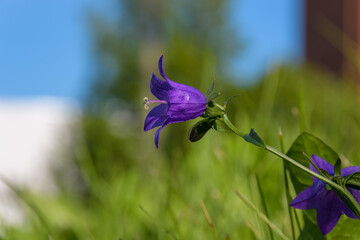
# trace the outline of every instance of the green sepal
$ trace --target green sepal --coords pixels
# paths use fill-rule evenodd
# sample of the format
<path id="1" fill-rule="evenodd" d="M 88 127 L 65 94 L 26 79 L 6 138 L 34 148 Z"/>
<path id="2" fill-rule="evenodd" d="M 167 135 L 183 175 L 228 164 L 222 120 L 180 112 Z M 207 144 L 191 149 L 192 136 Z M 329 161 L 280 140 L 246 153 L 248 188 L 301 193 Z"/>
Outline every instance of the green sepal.
<path id="1" fill-rule="evenodd" d="M 217 131 L 222 132 L 226 132 L 226 125 L 225 125 L 220 121 L 215 121 L 213 124 L 213 128 Z"/>
<path id="2" fill-rule="evenodd" d="M 188 138 L 191 142 L 195 142 L 200 140 L 207 132 L 207 131 L 211 129 L 215 121 L 215 119 L 205 118 L 207 119 L 202 120 L 198 122 L 189 129 Z"/>
<path id="3" fill-rule="evenodd" d="M 313 166 L 320 175 L 329 179 L 333 178 L 332 177 L 331 175 L 327 173 L 324 169 L 320 169 L 308 156 L 304 151 L 303 154 L 308 161 L 309 161 L 310 165 L 310 167 Z"/>
<path id="4" fill-rule="evenodd" d="M 214 80 L 211 86 L 207 91 L 205 96 L 207 99 L 209 95 L 210 95 L 214 88 L 215 84 L 215 80 Z"/>
<path id="5" fill-rule="evenodd" d="M 320 169 L 320 170 L 319 174 L 329 179 L 332 179 L 334 177 L 332 176 L 327 172 L 323 169 Z"/>
<path id="6" fill-rule="evenodd" d="M 210 95 L 207 99 L 208 103 L 209 102 L 213 100 L 219 96 L 221 95 L 221 91 L 217 91 L 219 92 L 216 92 Z"/>
<path id="7" fill-rule="evenodd" d="M 334 176 L 341 176 L 341 160 L 342 159 L 338 158 L 334 166 Z"/>
<path id="8" fill-rule="evenodd" d="M 224 113 L 224 111 L 215 105 L 213 101 L 209 101 L 207 104 L 207 108 L 206 108 L 205 112 L 208 117 L 215 118 L 221 117 Z"/>
<path id="9" fill-rule="evenodd" d="M 348 176 L 344 177 L 344 184 L 348 187 L 354 188 L 355 189 L 360 190 L 360 172 L 356 172 Z"/>
<path id="10" fill-rule="evenodd" d="M 253 128 L 250 131 L 250 133 L 245 135 L 244 138 L 244 140 L 257 146 L 263 148 L 265 148 L 265 145 L 263 141 L 260 137 L 255 131 Z"/>

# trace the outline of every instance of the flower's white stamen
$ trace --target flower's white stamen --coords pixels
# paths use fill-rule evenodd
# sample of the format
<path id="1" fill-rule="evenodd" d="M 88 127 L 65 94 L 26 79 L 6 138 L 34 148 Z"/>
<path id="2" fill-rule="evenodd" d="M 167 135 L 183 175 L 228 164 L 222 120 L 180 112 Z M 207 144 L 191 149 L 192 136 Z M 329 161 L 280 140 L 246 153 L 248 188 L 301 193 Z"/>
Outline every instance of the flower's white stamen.
<path id="1" fill-rule="evenodd" d="M 152 103 L 158 103 L 167 104 L 168 102 L 164 100 L 150 100 L 146 97 L 144 97 L 143 101 L 144 107 L 146 110 L 149 109 L 149 104 Z"/>
<path id="2" fill-rule="evenodd" d="M 143 101 L 144 107 L 147 111 L 149 108 L 148 103 L 149 99 L 146 97 L 144 97 Z"/>

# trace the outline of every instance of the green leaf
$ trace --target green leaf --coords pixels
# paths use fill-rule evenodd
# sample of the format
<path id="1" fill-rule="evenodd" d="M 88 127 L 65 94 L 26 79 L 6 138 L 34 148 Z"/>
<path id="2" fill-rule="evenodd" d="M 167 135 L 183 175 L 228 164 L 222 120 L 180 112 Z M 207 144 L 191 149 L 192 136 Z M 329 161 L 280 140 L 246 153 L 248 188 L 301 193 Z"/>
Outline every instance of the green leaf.
<path id="1" fill-rule="evenodd" d="M 200 140 L 207 132 L 207 131 L 211 129 L 215 121 L 214 119 L 207 118 L 198 122 L 190 128 L 188 135 L 188 139 L 192 142 L 195 142 Z"/>
<path id="2" fill-rule="evenodd" d="M 298 236 L 298 240 L 324 240 L 326 239 L 322 234 L 317 224 L 316 217 L 312 217 L 315 216 L 316 216 L 316 210 L 312 209 L 310 210 L 302 210 L 307 212 L 303 214 L 304 221 L 304 225 L 302 229 L 301 230 L 302 235 Z"/>
<path id="3" fill-rule="evenodd" d="M 344 178 L 345 185 L 348 187 L 354 188 L 360 190 L 360 172 L 356 172 Z"/>
<path id="4" fill-rule="evenodd" d="M 245 135 L 244 138 L 246 141 L 251 143 L 259 147 L 264 148 L 265 148 L 265 145 L 263 141 L 255 131 L 252 127 L 250 133 Z"/>
<path id="5" fill-rule="evenodd" d="M 342 159 L 338 158 L 335 164 L 334 169 L 334 176 L 341 176 L 341 160 Z"/>
<path id="6" fill-rule="evenodd" d="M 338 154 L 321 140 L 318 138 L 310 134 L 305 132 L 303 133 L 295 140 L 287 154 L 290 157 L 296 160 L 303 165 L 309 168 L 310 167 L 309 162 L 306 158 L 303 153 L 306 153 L 308 156 L 315 155 L 319 156 L 333 165 L 334 165 L 338 158 Z M 305 239 L 325 239 L 319 229 L 317 225 L 316 216 L 316 211 L 308 210 L 304 210 L 304 226 L 302 230 Z M 290 172 L 291 179 L 297 195 L 298 194 L 313 184 L 313 178 L 303 171 L 292 165 L 287 163 L 287 166 Z"/>
<path id="7" fill-rule="evenodd" d="M 311 134 L 304 132 L 296 139 L 287 153 L 288 156 L 294 159 L 303 165 L 309 168 L 310 166 L 309 162 L 303 154 L 303 152 L 309 156 L 313 155 L 317 155 L 331 164 L 334 165 L 338 158 L 338 154 L 321 140 Z M 313 179 L 306 173 L 295 166 L 288 164 L 291 175 L 291 179 L 294 185 L 295 190 L 297 194 L 304 190 L 313 184 Z"/>

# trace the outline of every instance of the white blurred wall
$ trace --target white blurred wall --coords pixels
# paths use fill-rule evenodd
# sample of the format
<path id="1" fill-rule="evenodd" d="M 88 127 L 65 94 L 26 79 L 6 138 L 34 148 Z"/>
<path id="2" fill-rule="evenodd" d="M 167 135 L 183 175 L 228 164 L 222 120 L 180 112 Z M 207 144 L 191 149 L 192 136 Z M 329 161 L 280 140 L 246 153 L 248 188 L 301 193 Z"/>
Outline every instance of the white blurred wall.
<path id="1" fill-rule="evenodd" d="M 54 192 L 55 188 L 49 170 L 50 166 L 56 161 L 55 154 L 66 140 L 67 133 L 69 125 L 75 120 L 79 113 L 76 103 L 61 99 L 46 97 L 39 97 L 30 99 L 0 99 L 0 176 L 19 186 L 29 189 L 35 192 L 48 193 Z M 13 194 L 10 189 L 0 181 L 0 216 L 4 221 L 12 224 L 21 223 L 23 219 L 23 212 L 18 204 L 14 200 Z"/>

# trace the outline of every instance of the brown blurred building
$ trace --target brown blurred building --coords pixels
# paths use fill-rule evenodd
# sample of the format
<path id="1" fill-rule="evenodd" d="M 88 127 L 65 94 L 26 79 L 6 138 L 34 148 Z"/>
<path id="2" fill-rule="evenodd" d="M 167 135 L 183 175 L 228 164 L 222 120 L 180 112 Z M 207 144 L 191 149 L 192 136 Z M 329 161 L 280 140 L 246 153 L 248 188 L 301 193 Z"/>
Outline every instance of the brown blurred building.
<path id="1" fill-rule="evenodd" d="M 360 54 L 360 4 L 360 0 L 306 0 L 306 37 L 305 41 L 306 47 L 306 58 L 307 62 L 320 68 L 346 78 L 360 82 L 360 68 L 358 62 Z"/>

